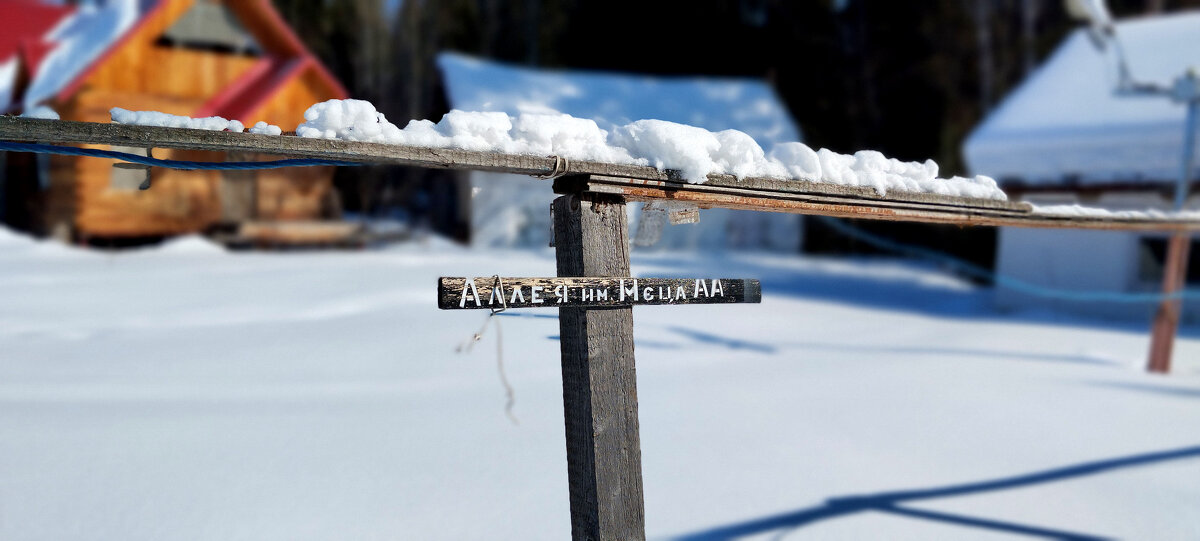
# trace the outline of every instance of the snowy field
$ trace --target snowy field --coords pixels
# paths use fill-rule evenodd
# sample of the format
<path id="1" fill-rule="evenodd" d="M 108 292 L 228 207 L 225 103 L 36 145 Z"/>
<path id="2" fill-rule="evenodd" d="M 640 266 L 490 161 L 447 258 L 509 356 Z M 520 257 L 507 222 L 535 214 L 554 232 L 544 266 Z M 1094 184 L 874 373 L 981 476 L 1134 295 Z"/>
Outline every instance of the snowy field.
<path id="1" fill-rule="evenodd" d="M 0 230 L 0 540 L 552 539 L 570 537 L 556 314 L 546 309 L 500 317 L 505 365 L 516 394 L 516 426 L 508 420 L 496 367 L 495 328 L 467 355 L 454 352 L 485 320 L 484 312 L 435 310 L 435 277 L 466 274 L 553 275 L 552 252 L 473 252 L 439 243 L 366 253 L 228 254 L 195 238 L 117 256 L 34 243 Z M 636 275 L 760 277 L 765 295 L 762 305 L 647 307 L 635 309 L 647 529 L 653 539 L 1001 539 L 1025 536 L 1200 540 L 1200 327 L 1184 328 L 1171 377 L 1142 374 L 1147 325 L 993 312 L 988 292 L 915 264 L 752 256 L 635 256 Z"/>

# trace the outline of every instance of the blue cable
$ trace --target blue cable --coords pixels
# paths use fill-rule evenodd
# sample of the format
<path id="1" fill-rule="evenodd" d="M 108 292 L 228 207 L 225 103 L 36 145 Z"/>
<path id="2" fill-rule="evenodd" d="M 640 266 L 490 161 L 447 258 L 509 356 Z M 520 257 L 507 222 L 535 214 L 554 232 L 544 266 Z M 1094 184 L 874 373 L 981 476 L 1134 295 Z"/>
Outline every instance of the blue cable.
<path id="1" fill-rule="evenodd" d="M 0 141 L 0 151 L 28 152 L 33 153 L 108 158 L 150 166 L 184 170 L 257 170 L 293 167 L 328 166 L 358 166 L 360 163 L 323 159 L 288 159 L 269 161 L 247 162 L 203 162 L 176 160 L 168 160 L 115 151 L 52 145 Z"/>
<path id="2" fill-rule="evenodd" d="M 891 252 L 932 261 L 947 266 L 971 277 L 991 280 L 997 286 L 1038 297 L 1083 302 L 1140 303 L 1157 303 L 1167 299 L 1180 299 L 1193 300 L 1200 299 L 1200 289 L 1187 289 L 1170 294 L 1152 293 L 1126 293 L 1107 291 L 1069 290 L 1044 286 L 1008 276 L 1003 275 L 943 253 L 917 246 L 897 242 L 860 229 L 842 221 L 826 217 L 818 217 L 823 224 L 843 235 L 860 240 L 879 249 Z"/>

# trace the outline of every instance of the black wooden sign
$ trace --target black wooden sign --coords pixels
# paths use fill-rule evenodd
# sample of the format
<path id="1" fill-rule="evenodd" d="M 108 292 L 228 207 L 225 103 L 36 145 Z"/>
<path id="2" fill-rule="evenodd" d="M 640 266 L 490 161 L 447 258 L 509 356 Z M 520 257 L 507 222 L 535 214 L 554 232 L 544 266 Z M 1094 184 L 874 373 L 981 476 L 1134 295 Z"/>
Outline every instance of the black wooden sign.
<path id="1" fill-rule="evenodd" d="M 611 306 L 691 304 L 761 303 L 760 281 L 749 279 L 656 278 L 606 277 L 551 278 L 502 277 L 470 277 L 440 277 L 438 283 L 438 301 L 440 309 L 484 309 L 499 310 L 511 308 L 602 307 Z"/>

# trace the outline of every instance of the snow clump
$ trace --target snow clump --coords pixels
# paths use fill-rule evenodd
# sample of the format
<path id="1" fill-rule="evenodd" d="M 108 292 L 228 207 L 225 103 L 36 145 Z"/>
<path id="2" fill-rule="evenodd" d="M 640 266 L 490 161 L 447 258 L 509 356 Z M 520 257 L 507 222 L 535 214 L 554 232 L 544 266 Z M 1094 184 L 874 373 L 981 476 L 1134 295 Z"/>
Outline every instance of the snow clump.
<path id="1" fill-rule="evenodd" d="M 903 162 L 869 150 L 847 155 L 820 148 L 817 152 L 800 142 L 780 143 L 766 153 L 751 136 L 733 129 L 714 133 L 694 126 L 650 119 L 603 128 L 594 121 L 551 112 L 523 113 L 515 117 L 502 112 L 471 112 L 452 110 L 436 123 L 426 120 L 412 120 L 402 129 L 388 121 L 370 102 L 359 100 L 331 100 L 311 106 L 304 114 L 304 123 L 297 128 L 297 135 L 307 137 L 534 155 L 552 155 L 570 159 L 634 165 L 650 165 L 663 170 L 676 170 L 689 182 L 704 183 L 711 174 L 732 175 L 739 178 L 762 177 L 827 183 L 870 188 L 884 196 L 888 191 L 915 192 L 1001 200 L 1007 199 L 994 180 L 986 176 L 939 178 L 936 162 Z"/>
<path id="2" fill-rule="evenodd" d="M 282 130 L 279 126 L 271 125 L 261 120 L 248 130 L 249 133 L 256 134 L 260 134 L 278 136 L 282 134 Z"/>
<path id="3" fill-rule="evenodd" d="M 600 128 L 593 120 L 576 118 L 564 114 L 526 113 L 514 118 L 502 112 L 470 112 L 452 110 L 436 123 L 426 120 L 412 120 L 402 129 L 393 124 L 369 102 L 361 100 L 331 100 L 311 106 L 304 114 L 305 121 L 297 129 L 297 136 L 406 145 L 536 155 L 556 155 L 564 158 L 647 165 L 649 161 L 636 159 L 625 150 L 610 144 L 608 132 Z"/>
<path id="4" fill-rule="evenodd" d="M 23 118 L 28 118 L 50 120 L 60 120 L 60 115 L 50 107 L 43 105 L 39 105 L 29 109 L 19 116 Z"/>
<path id="5" fill-rule="evenodd" d="M 117 107 L 110 110 L 111 121 L 115 123 L 130 125 L 197 129 L 214 131 L 244 132 L 244 126 L 241 122 L 218 117 L 193 118 L 185 116 L 174 115 L 153 111 L 132 111 Z"/>

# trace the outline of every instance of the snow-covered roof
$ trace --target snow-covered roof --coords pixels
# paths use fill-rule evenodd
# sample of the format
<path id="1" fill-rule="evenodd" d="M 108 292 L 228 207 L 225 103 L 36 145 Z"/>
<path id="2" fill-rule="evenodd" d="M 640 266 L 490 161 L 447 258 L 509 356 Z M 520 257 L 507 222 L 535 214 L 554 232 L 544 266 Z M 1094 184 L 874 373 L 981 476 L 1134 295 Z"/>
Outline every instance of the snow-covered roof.
<path id="1" fill-rule="evenodd" d="M 137 0 L 108 0 L 102 3 L 84 3 L 48 35 L 47 40 L 57 45 L 40 63 L 23 99 L 24 107 L 28 108 L 52 97 L 70 83 L 94 62 L 131 28 L 141 16 L 141 2 Z"/>
<path id="2" fill-rule="evenodd" d="M 0 113 L 14 105 L 14 87 L 21 65 L 32 74 L 22 102 L 25 108 L 48 99 L 76 78 L 132 27 L 150 3 L 142 0 L 99 0 L 82 3 L 74 9 L 55 1 L 10 0 L 0 3 L 0 16 L 11 22 L 0 45 Z"/>
<path id="3" fill-rule="evenodd" d="M 1114 93 L 1118 75 L 1113 53 L 1098 51 L 1082 28 L 1069 35 L 1048 60 L 1003 101 L 971 134 L 964 145 L 964 154 L 972 172 L 1003 180 L 1016 179 L 1032 184 L 1058 183 L 1068 179 L 1084 183 L 1130 182 L 1174 180 L 1178 175 L 1186 108 L 1163 97 L 1118 97 Z M 1136 80 L 1169 85 L 1190 66 L 1200 66 L 1200 12 L 1126 20 L 1116 24 L 1116 31 L 1127 52 L 1128 62 Z"/>
<path id="4" fill-rule="evenodd" d="M 772 88 L 763 81 L 753 79 L 695 77 L 666 77 L 600 72 L 539 70 L 502 64 L 454 53 L 442 53 L 437 60 L 444 77 L 451 108 L 469 111 L 497 111 L 515 115 L 523 113 L 556 111 L 580 118 L 594 119 L 603 129 L 642 119 L 657 119 L 696 126 L 712 131 L 735 129 L 747 133 L 766 149 L 777 143 L 801 140 L 801 132 Z"/>
<path id="5" fill-rule="evenodd" d="M 102 63 L 104 58 L 171 4 L 171 0 L 85 0 L 72 7 L 61 0 L 0 0 L 0 20 L 17 20 L 15 27 L 0 35 L 0 113 L 13 109 L 27 109 L 53 98 L 60 101 L 71 95 L 93 67 Z M 328 89 L 327 95 L 344 98 L 347 92 L 319 61 L 309 52 L 268 0 L 240 0 L 215 6 L 193 3 L 177 22 L 199 10 L 201 18 L 217 16 L 212 10 L 219 10 L 220 16 L 229 18 L 225 28 L 209 29 L 218 34 L 234 28 L 240 32 L 244 23 L 251 27 L 241 39 L 253 41 L 264 53 L 264 60 L 223 89 L 195 113 L 199 116 L 220 115 L 239 118 L 258 108 L 282 86 L 301 73 L 313 73 Z M 22 97 L 14 96 L 14 86 L 19 73 L 32 74 Z M 190 39 L 204 37 L 192 32 L 187 36 L 173 35 L 169 37 Z M 184 0 L 174 0 L 174 5 L 188 5 Z"/>

